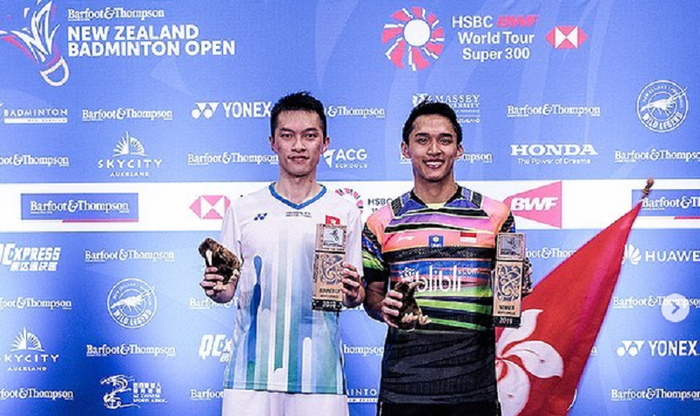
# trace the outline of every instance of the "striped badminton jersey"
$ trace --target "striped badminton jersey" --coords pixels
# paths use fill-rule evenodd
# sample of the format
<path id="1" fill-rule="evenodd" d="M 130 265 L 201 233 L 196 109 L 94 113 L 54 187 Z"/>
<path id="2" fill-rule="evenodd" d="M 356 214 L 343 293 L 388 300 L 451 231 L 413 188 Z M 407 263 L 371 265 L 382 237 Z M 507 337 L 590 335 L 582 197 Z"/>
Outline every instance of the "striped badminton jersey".
<path id="1" fill-rule="evenodd" d="M 365 278 L 368 282 L 386 282 L 390 289 L 401 280 L 419 283 L 415 295 L 417 303 L 430 322 L 411 331 L 389 328 L 385 345 L 380 396 L 381 401 L 408 403 L 457 403 L 496 400 L 494 329 L 492 325 L 492 293 L 490 278 L 495 251 L 495 238 L 498 232 L 515 232 L 513 218 L 506 205 L 459 186 L 456 192 L 443 206 L 427 206 L 412 192 L 403 195 L 370 216 L 363 232 L 363 259 Z"/>
<path id="2" fill-rule="evenodd" d="M 294 204 L 275 192 L 274 185 L 236 200 L 226 212 L 220 242 L 242 258 L 243 264 L 237 291 L 237 314 L 234 326 L 232 356 L 225 373 L 224 388 L 302 393 L 344 394 L 344 385 L 337 313 L 311 310 L 312 270 L 314 254 L 316 225 L 320 223 L 347 225 L 346 260 L 361 269 L 361 215 L 354 205 L 323 187 L 317 196 L 302 204 Z"/>

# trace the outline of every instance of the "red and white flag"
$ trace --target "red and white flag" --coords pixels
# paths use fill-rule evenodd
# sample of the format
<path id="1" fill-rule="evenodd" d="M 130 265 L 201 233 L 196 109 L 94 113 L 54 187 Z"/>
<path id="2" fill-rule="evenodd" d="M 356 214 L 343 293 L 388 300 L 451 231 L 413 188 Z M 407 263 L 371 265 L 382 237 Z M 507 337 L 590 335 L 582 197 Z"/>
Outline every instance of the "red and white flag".
<path id="1" fill-rule="evenodd" d="M 520 328 L 504 329 L 497 332 L 496 360 L 499 396 L 503 416 L 566 416 L 585 366 L 604 319 L 620 272 L 626 241 L 641 207 L 640 202 L 636 207 L 589 241 L 542 280 L 523 301 L 522 323 Z"/>

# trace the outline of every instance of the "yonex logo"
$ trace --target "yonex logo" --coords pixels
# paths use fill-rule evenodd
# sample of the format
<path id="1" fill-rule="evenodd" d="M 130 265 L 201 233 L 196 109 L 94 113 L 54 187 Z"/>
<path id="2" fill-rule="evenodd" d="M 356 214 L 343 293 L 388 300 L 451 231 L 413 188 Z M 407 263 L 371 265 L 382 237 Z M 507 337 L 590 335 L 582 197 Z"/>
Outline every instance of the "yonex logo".
<path id="1" fill-rule="evenodd" d="M 203 116 L 207 119 L 211 119 L 219 105 L 219 102 L 196 102 L 195 107 L 192 111 L 191 114 L 194 119 L 198 119 Z"/>
<path id="2" fill-rule="evenodd" d="M 621 341 L 622 345 L 617 349 L 617 354 L 621 357 L 626 355 L 633 356 L 631 357 L 637 356 L 640 352 L 644 344 L 644 341 Z"/>
<path id="3" fill-rule="evenodd" d="M 260 213 L 255 216 L 254 221 L 261 221 L 265 219 L 267 215 L 267 213 Z"/>

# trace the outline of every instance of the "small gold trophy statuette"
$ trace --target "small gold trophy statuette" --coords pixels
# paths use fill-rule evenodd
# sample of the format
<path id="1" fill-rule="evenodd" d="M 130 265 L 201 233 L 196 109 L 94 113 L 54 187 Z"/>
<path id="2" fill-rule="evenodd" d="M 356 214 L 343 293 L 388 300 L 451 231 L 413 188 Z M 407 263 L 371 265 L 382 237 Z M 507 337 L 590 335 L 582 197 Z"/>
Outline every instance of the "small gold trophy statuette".
<path id="1" fill-rule="evenodd" d="M 346 226 L 341 225 L 317 224 L 313 272 L 312 310 L 316 310 L 337 312 L 341 310 L 343 297 L 342 288 L 342 269 L 345 258 L 346 236 Z"/>
<path id="2" fill-rule="evenodd" d="M 521 318 L 522 285 L 524 272 L 525 252 L 525 238 L 523 233 L 498 233 L 496 240 L 496 258 L 493 279 L 493 317 L 495 326 L 504 327 L 519 327 Z"/>

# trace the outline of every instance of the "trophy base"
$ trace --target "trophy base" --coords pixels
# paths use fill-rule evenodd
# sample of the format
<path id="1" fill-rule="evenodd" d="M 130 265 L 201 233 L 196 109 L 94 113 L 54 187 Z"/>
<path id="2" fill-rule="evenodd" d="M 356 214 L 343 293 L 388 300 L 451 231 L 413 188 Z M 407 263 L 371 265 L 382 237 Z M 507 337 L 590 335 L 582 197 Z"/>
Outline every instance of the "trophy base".
<path id="1" fill-rule="evenodd" d="M 493 321 L 494 325 L 498 327 L 505 327 L 516 328 L 520 327 L 521 322 L 521 318 L 519 317 L 494 316 Z"/>
<path id="2" fill-rule="evenodd" d="M 343 306 L 341 301 L 328 300 L 324 300 L 312 299 L 312 309 L 315 310 L 333 312 L 340 312 Z"/>

